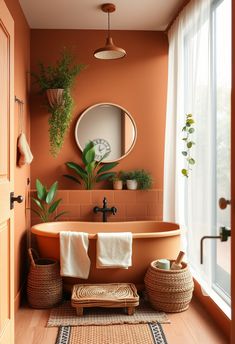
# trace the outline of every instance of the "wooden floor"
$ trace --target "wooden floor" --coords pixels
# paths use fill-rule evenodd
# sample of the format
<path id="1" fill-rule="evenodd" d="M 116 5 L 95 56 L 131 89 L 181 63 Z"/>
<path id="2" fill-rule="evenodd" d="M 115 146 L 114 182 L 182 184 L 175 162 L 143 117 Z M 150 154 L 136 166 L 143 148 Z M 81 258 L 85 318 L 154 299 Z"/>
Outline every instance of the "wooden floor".
<path id="1" fill-rule="evenodd" d="M 199 303 L 194 299 L 191 303 L 190 308 L 185 312 L 174 314 L 168 314 L 172 324 L 167 324 L 163 325 L 164 332 L 167 338 L 168 344 L 194 344 L 198 343 L 203 344 L 224 344 L 229 343 L 212 320 L 210 318 Z M 15 344 L 54 344 L 56 339 L 57 332 L 57 328 L 46 328 L 45 325 L 49 315 L 49 310 L 34 310 L 25 306 L 20 308 L 15 317 Z M 79 344 L 87 344 L 85 343 L 76 343 Z M 96 344 L 103 344 L 97 342 Z"/>

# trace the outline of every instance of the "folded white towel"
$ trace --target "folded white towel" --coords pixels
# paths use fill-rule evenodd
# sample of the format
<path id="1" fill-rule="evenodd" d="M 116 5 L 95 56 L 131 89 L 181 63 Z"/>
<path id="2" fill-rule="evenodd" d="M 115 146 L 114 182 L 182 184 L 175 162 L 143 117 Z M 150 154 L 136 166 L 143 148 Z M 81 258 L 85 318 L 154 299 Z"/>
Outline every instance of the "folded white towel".
<path id="1" fill-rule="evenodd" d="M 33 156 L 30 149 L 24 133 L 21 133 L 18 139 L 18 147 L 20 155 L 19 159 L 18 164 L 20 167 L 26 164 L 30 164 L 32 161 L 33 160 Z"/>
<path id="2" fill-rule="evenodd" d="M 115 232 L 110 233 L 98 233 L 97 244 L 97 251 L 96 268 L 123 268 L 127 269 L 128 267 L 132 265 L 132 233 L 128 232 Z"/>
<path id="3" fill-rule="evenodd" d="M 89 274 L 90 268 L 90 260 L 88 254 L 87 254 L 89 242 L 88 235 L 87 233 L 79 232 L 62 231 L 60 234 L 60 262 L 61 268 L 60 272 L 62 276 L 77 277 L 87 279 Z"/>

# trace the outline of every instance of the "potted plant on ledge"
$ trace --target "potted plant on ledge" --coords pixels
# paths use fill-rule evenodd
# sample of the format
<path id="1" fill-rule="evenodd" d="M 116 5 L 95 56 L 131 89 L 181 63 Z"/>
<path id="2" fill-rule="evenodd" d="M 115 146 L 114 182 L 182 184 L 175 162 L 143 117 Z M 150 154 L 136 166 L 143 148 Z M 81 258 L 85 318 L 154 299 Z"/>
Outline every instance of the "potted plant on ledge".
<path id="1" fill-rule="evenodd" d="M 73 102 L 70 92 L 76 78 L 85 67 L 83 64 L 74 64 L 74 58 L 68 50 L 63 50 L 59 59 L 54 66 L 45 66 L 41 63 L 39 63 L 39 74 L 31 73 L 38 84 L 42 92 L 47 94 L 48 102 L 48 110 L 51 114 L 48 121 L 49 125 L 50 151 L 53 156 L 56 157 L 63 146 L 64 138 L 71 121 Z"/>
<path id="2" fill-rule="evenodd" d="M 123 181 L 125 181 L 123 174 L 123 172 L 121 171 L 117 172 L 115 172 L 115 173 L 111 178 L 112 183 L 113 181 L 113 189 L 116 190 L 122 190 L 123 188 Z"/>
<path id="3" fill-rule="evenodd" d="M 151 188 L 152 186 L 152 178 L 151 174 L 143 169 L 138 169 L 136 170 L 135 170 L 127 172 L 123 172 L 123 179 L 125 179 L 127 187 L 127 189 L 132 190 L 140 189 L 141 190 L 146 190 Z"/>

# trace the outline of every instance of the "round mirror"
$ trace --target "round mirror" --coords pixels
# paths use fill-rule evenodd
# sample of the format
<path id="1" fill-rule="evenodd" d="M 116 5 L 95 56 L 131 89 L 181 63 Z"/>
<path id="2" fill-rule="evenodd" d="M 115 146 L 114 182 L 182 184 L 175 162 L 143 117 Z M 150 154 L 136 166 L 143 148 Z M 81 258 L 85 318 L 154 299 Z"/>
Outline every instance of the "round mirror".
<path id="1" fill-rule="evenodd" d="M 96 161 L 100 160 L 104 155 L 108 156 L 101 161 L 104 162 L 111 162 L 119 160 L 126 156 L 132 149 L 136 141 L 137 133 L 137 129 L 134 120 L 127 110 L 118 105 L 110 103 L 100 103 L 90 107 L 83 112 L 76 123 L 75 132 L 75 138 L 78 146 L 82 151 L 89 141 L 93 141 L 95 145 Z"/>

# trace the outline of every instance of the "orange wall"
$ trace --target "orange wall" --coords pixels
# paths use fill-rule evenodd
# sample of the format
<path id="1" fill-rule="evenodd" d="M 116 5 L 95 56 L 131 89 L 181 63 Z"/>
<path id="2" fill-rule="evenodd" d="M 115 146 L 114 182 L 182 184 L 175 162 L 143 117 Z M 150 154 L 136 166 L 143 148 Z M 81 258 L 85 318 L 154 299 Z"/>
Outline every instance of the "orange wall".
<path id="1" fill-rule="evenodd" d="M 72 93 L 75 103 L 71 128 L 61 152 L 55 160 L 49 153 L 48 130 L 48 117 L 43 96 L 39 94 L 37 86 L 33 84 L 31 102 L 31 145 L 35 158 L 32 164 L 31 174 L 32 182 L 31 187 L 35 189 L 35 180 L 38 176 L 43 183 L 50 184 L 58 179 L 60 189 L 76 189 L 77 185 L 61 176 L 66 170 L 64 164 L 67 160 L 80 162 L 80 152 L 75 142 L 74 135 L 75 122 L 83 110 L 92 105 L 99 102 L 111 102 L 119 104 L 128 110 L 133 116 L 137 126 L 138 132 L 136 145 L 132 151 L 125 159 L 121 160 L 117 169 L 145 168 L 153 174 L 156 189 L 162 189 L 163 181 L 163 161 L 167 76 L 167 63 L 168 47 L 167 36 L 163 33 L 157 32 L 125 31 L 116 31 L 112 33 L 114 41 L 117 45 L 127 50 L 127 57 L 121 60 L 107 61 L 96 60 L 93 56 L 93 51 L 104 44 L 106 31 L 72 30 L 31 30 L 31 69 L 37 72 L 37 64 L 39 60 L 47 64 L 54 63 L 63 47 L 73 47 L 77 61 L 88 65 L 87 69 L 79 75 Z"/>
<path id="2" fill-rule="evenodd" d="M 30 64 L 30 30 L 24 16 L 18 1 L 14 0 L 4 0 L 14 20 L 15 26 L 15 56 L 14 60 L 15 66 L 15 95 L 25 102 L 24 115 L 24 126 L 27 138 L 29 137 L 30 129 L 29 106 L 29 84 L 27 74 Z M 24 167 L 20 168 L 16 166 L 15 169 L 15 186 L 14 190 L 16 195 L 22 195 L 26 201 L 24 203 L 20 204 L 15 203 L 15 295 L 17 303 L 19 299 L 18 297 L 20 289 L 25 278 L 26 254 L 26 231 L 27 225 L 25 208 L 26 206 L 28 192 L 27 179 L 30 175 L 30 167 Z M 15 108 L 15 148 L 17 143 L 19 119 L 18 114 L 18 107 L 16 103 Z"/>

